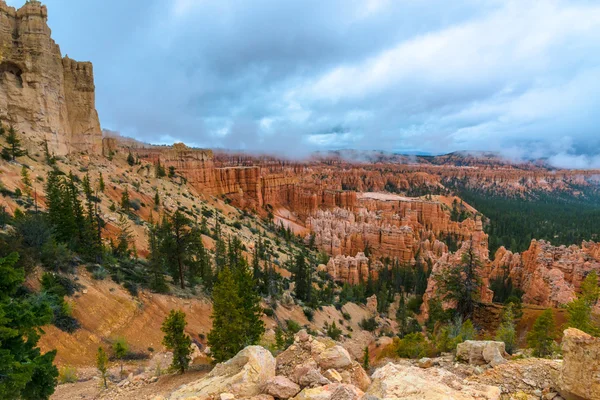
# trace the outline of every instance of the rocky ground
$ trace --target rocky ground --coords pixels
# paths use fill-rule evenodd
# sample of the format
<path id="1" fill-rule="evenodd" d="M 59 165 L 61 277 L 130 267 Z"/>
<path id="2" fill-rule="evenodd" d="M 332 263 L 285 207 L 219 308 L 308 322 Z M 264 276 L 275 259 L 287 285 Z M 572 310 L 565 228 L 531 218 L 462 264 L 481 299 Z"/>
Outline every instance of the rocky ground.
<path id="1" fill-rule="evenodd" d="M 600 357 L 600 341 L 574 329 L 568 329 L 563 340 L 563 360 L 549 360 L 519 356 L 510 358 L 504 351 L 503 343 L 490 341 L 468 341 L 460 344 L 456 354 L 445 354 L 438 358 L 380 360 L 367 372 L 341 344 L 328 338 L 314 337 L 302 331 L 297 334 L 293 345 L 275 357 L 267 350 L 259 346 L 247 347 L 230 360 L 216 366 L 210 373 L 198 366 L 185 375 L 169 375 L 156 377 L 148 367 L 144 373 L 134 374 L 104 390 L 100 390 L 98 377 L 79 383 L 59 386 L 52 400 L 74 399 L 230 400 L 241 399 L 264 400 L 284 399 L 303 400 L 373 400 L 377 399 L 478 400 L 527 400 L 600 399 Z"/>

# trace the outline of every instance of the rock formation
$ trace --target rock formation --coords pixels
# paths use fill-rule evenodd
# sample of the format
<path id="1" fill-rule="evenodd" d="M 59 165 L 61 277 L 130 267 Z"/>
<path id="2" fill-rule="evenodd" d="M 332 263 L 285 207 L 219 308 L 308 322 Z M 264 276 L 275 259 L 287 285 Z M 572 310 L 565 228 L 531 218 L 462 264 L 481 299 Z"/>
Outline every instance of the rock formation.
<path id="1" fill-rule="evenodd" d="M 102 134 L 98 117 L 95 107 L 95 90 L 92 64 L 88 62 L 78 62 L 66 57 L 62 58 L 59 47 L 51 37 L 51 31 L 47 24 L 47 9 L 38 1 L 30 1 L 19 9 L 7 6 L 4 0 L 0 0 L 0 120 L 6 125 L 13 125 L 17 132 L 28 137 L 28 146 L 39 146 L 34 150 L 39 151 L 42 142 L 47 141 L 49 150 L 58 155 L 62 155 L 77 151 L 100 153 Z"/>
<path id="2" fill-rule="evenodd" d="M 418 253 L 425 259 L 436 259 L 447 252 L 447 247 L 440 239 L 451 236 L 459 240 L 465 240 L 475 235 L 482 236 L 481 241 L 488 238 L 483 232 L 481 220 L 470 218 L 462 222 L 451 221 L 449 209 L 440 201 L 417 198 L 409 198 L 395 195 L 378 193 L 364 193 L 357 196 L 355 207 L 320 210 L 307 219 L 307 224 L 315 236 L 317 246 L 334 256 L 341 254 L 355 254 L 364 250 L 368 247 L 372 255 L 396 258 L 402 262 L 415 263 L 415 257 Z"/>
<path id="3" fill-rule="evenodd" d="M 585 399 L 596 400 L 600 399 L 600 340 L 574 328 L 570 328 L 565 331 L 562 341 L 563 359 L 563 364 L 560 371 L 559 384 L 561 395 L 566 399 Z"/>
<path id="4" fill-rule="evenodd" d="M 490 277 L 501 276 L 507 272 L 514 286 L 524 291 L 523 302 L 548 307 L 556 307 L 567 303 L 575 298 L 581 283 L 590 271 L 594 270 L 600 273 L 600 243 L 588 242 L 583 242 L 581 247 L 573 245 L 556 247 L 545 241 L 532 240 L 529 249 L 521 254 L 514 254 L 501 247 L 497 252 L 492 267 L 489 272 Z"/>

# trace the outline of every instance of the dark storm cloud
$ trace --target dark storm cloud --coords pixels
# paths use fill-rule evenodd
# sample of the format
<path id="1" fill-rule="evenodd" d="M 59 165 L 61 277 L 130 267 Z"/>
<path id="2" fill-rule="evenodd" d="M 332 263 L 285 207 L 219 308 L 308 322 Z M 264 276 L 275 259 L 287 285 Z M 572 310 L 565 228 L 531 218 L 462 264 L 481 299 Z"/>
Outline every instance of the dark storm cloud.
<path id="1" fill-rule="evenodd" d="M 437 0 L 285 0 L 169 0 L 81 2 L 66 0 L 47 0 L 54 38 L 71 57 L 94 61 L 97 87 L 97 104 L 103 127 L 158 144 L 180 140 L 193 145 L 284 152 L 288 155 L 303 155 L 310 150 L 338 148 L 376 149 L 403 151 L 447 152 L 457 150 L 496 150 L 512 158 L 547 157 L 559 167 L 600 167 L 597 113 L 600 102 L 600 6 L 597 2 L 580 0 L 517 1 Z"/>

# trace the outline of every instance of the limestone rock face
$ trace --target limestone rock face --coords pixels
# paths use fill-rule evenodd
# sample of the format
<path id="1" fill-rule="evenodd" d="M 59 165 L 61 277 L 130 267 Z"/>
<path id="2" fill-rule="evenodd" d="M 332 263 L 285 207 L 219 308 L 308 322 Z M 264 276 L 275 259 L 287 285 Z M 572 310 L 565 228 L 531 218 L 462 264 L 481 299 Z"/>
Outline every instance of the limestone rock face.
<path id="1" fill-rule="evenodd" d="M 389 363 L 374 372 L 372 376 L 373 382 L 365 394 L 384 399 L 398 399 L 415 400 L 419 399 L 436 400 L 444 400 L 448 399 L 463 400 L 483 399 L 492 400 L 500 399 L 501 393 L 499 388 L 465 381 L 447 370 L 436 368 L 422 369 L 417 367 L 397 365 Z"/>
<path id="2" fill-rule="evenodd" d="M 591 336 L 579 330 L 572 328 L 565 330 L 562 342 L 563 358 L 563 364 L 560 371 L 559 384 L 561 395 L 568 400 L 584 398 L 592 400 L 596 400 L 600 399 L 600 339 Z"/>
<path id="3" fill-rule="evenodd" d="M 498 365 L 506 361 L 503 357 L 505 350 L 505 343 L 498 341 L 482 341 L 468 340 L 458 344 L 456 354 L 456 358 L 461 361 L 474 365 L 482 365 L 489 364 L 492 366 Z"/>
<path id="4" fill-rule="evenodd" d="M 197 381 L 184 386 L 170 395 L 169 400 L 188 399 L 203 400 L 222 393 L 230 393 L 241 396 L 252 396 L 260 394 L 265 384 L 275 376 L 276 361 L 269 351 L 259 346 L 249 346 L 242 350 L 233 358 L 223 363 L 218 364 L 208 375 Z"/>
<path id="5" fill-rule="evenodd" d="M 66 57 L 62 58 L 60 48 L 51 37 L 51 31 L 47 24 L 48 11 L 38 0 L 29 2 L 19 9 L 7 6 L 4 0 L 0 0 L 0 103 L 0 119 L 5 125 L 12 124 L 17 132 L 28 137 L 37 152 L 41 143 L 46 139 L 50 151 L 58 155 L 62 155 L 77 151 L 100 153 L 102 146 L 102 134 L 98 117 L 95 107 L 95 90 L 92 64 L 88 62 L 78 62 Z"/>

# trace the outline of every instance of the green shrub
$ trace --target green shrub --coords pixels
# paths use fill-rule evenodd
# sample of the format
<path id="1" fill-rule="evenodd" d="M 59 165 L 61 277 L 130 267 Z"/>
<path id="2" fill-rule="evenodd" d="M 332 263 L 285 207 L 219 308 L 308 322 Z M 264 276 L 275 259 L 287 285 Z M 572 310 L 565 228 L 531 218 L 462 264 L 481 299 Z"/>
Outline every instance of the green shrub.
<path id="1" fill-rule="evenodd" d="M 314 316 L 314 310 L 310 308 L 306 307 L 303 310 L 304 314 L 308 320 L 308 321 L 312 321 Z"/>
<path id="2" fill-rule="evenodd" d="M 375 331 L 376 328 L 377 330 L 378 325 L 376 320 L 375 317 L 372 317 L 368 319 L 364 318 L 359 322 L 359 326 L 364 330 L 371 332 Z"/>
<path id="3" fill-rule="evenodd" d="M 327 326 L 327 336 L 336 341 L 339 339 L 342 333 L 342 330 L 338 328 L 335 322 L 331 323 L 333 324 Z"/>
<path id="4" fill-rule="evenodd" d="M 398 340 L 396 351 L 398 356 L 404 358 L 410 358 L 415 359 L 427 356 L 431 354 L 431 348 L 430 344 L 426 340 L 422 333 L 412 333 L 407 335 L 402 339 Z"/>
<path id="5" fill-rule="evenodd" d="M 59 369 L 59 378 L 58 376 L 59 383 L 63 384 L 68 383 L 75 383 L 78 381 L 76 368 L 71 366 L 64 366 Z"/>

